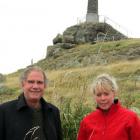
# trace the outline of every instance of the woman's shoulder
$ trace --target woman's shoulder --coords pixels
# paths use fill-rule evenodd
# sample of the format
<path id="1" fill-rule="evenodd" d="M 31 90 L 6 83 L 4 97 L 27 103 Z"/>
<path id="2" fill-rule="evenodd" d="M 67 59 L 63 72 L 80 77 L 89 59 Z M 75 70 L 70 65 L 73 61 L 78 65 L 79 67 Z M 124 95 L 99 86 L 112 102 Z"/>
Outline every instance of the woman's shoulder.
<path id="1" fill-rule="evenodd" d="M 131 120 L 135 118 L 138 118 L 138 114 L 132 110 L 124 107 L 121 107 L 120 110 L 120 114 L 127 118 L 129 120 Z"/>

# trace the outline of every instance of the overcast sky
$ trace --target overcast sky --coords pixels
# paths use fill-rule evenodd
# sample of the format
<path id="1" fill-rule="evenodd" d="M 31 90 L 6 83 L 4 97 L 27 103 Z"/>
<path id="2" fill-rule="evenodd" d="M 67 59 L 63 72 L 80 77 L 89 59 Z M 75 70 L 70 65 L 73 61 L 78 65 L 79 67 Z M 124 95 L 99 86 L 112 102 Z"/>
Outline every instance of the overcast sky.
<path id="1" fill-rule="evenodd" d="M 52 40 L 58 33 L 62 34 L 64 30 L 68 27 L 85 21 L 88 0 L 0 0 L 0 73 L 5 74 L 11 73 L 21 68 L 25 67 L 31 63 L 31 58 L 35 62 L 42 59 L 46 57 L 46 50 L 48 45 L 52 45 Z M 139 16 L 140 10 L 139 5 L 140 7 L 140 0 L 99 0 L 99 13 L 100 17 L 105 17 L 111 24 L 117 28 L 121 28 L 123 32 L 132 37 L 140 38 L 140 20 Z"/>

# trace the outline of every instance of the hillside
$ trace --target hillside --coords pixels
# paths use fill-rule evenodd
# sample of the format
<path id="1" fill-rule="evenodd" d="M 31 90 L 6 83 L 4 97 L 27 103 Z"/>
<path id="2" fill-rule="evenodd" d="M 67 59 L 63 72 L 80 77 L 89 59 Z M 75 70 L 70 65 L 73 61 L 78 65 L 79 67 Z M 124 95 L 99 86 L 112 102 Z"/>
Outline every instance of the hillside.
<path id="1" fill-rule="evenodd" d="M 111 41 L 103 39 L 99 40 L 86 40 L 87 42 L 83 43 L 84 38 L 81 42 L 75 42 L 71 44 L 64 42 L 64 36 L 56 36 L 58 37 L 53 45 L 48 47 L 46 58 L 37 62 L 37 63 L 33 65 L 37 65 L 43 68 L 47 74 L 48 79 L 47 88 L 44 97 L 47 101 L 52 103 L 59 107 L 61 112 L 61 116 L 64 139 L 71 140 L 76 139 L 79 124 L 83 117 L 84 116 L 96 108 L 96 104 L 93 99 L 93 94 L 90 87 L 93 81 L 96 76 L 102 73 L 108 73 L 112 75 L 116 78 L 119 88 L 117 96 L 122 104 L 126 107 L 134 111 L 140 115 L 140 51 L 140 39 L 131 39 L 125 38 L 117 40 Z M 0 91 L 0 103 L 5 102 L 12 99 L 17 98 L 21 92 L 19 80 L 19 77 L 23 69 L 21 69 L 16 72 L 5 76 L 1 84 Z M 73 36 L 69 35 L 71 36 L 67 36 L 69 41 L 73 41 Z M 80 33 L 76 33 L 74 36 L 75 41 L 79 40 L 76 35 Z M 76 27 L 74 26 L 72 29 Z"/>
<path id="2" fill-rule="evenodd" d="M 140 107 L 140 104 L 137 102 L 140 101 L 140 97 L 138 93 L 140 92 L 140 39 L 129 39 L 125 38 L 125 39 L 111 41 L 103 40 L 99 40 L 93 43 L 93 42 L 80 43 L 76 44 L 71 48 L 64 47 L 58 44 L 53 45 L 48 47 L 47 54 L 46 58 L 41 60 L 34 64 L 39 66 L 43 68 L 47 73 L 49 84 L 48 82 L 48 87 L 46 93 L 46 98 L 50 101 L 55 103 L 53 104 L 58 104 L 66 99 L 72 99 L 72 102 L 77 102 L 84 94 L 84 98 L 87 98 L 84 104 L 90 104 L 90 107 L 93 103 L 92 96 L 89 91 L 89 86 L 97 75 L 103 73 L 108 73 L 114 75 L 118 81 L 121 90 L 119 95 L 123 96 L 122 100 L 126 106 L 131 107 L 131 106 Z M 16 72 L 6 75 L 6 80 L 1 84 L 5 87 L 0 89 L 0 95 L 2 95 L 0 99 L 1 102 L 15 98 L 19 95 L 20 90 L 19 77 L 23 69 L 21 69 Z M 129 97 L 132 96 L 132 100 L 128 100 L 127 97 Z M 134 99 L 139 98 L 136 100 Z"/>
<path id="3" fill-rule="evenodd" d="M 78 45 L 73 48 L 69 49 L 59 48 L 52 56 L 48 56 L 44 59 L 35 64 L 41 66 L 45 71 L 47 73 L 48 81 L 47 89 L 45 93 L 44 97 L 47 101 L 52 103 L 59 107 L 61 113 L 62 127 L 63 131 L 64 139 L 74 140 L 76 137 L 80 122 L 85 115 L 95 109 L 96 105 L 93 99 L 93 95 L 90 89 L 93 80 L 98 74 L 105 73 L 109 73 L 115 77 L 119 86 L 119 92 L 117 96 L 122 104 L 126 107 L 134 111 L 140 115 L 140 52 L 140 39 L 129 39 L 124 40 L 109 42 L 98 42 L 95 44 L 84 44 Z M 22 71 L 23 70 L 18 70 L 17 72 L 7 75 L 4 84 L 5 88 L 0 88 L 0 101 L 1 103 L 18 97 L 21 91 L 18 78 Z"/>
<path id="4" fill-rule="evenodd" d="M 106 42 L 96 42 L 96 44 L 92 44 L 90 43 L 86 44 L 82 44 L 78 45 L 73 48 L 67 49 L 57 46 L 52 46 L 48 47 L 48 51 L 50 55 L 47 55 L 45 59 L 41 60 L 36 64 L 40 66 L 44 69 L 47 70 L 60 69 L 79 68 L 85 67 L 93 65 L 106 65 L 114 63 L 116 63 L 124 61 L 131 61 L 140 60 L 140 39 L 125 39 L 123 40 L 114 41 Z"/>
<path id="5" fill-rule="evenodd" d="M 113 75 L 118 79 L 121 80 L 120 83 L 121 93 L 129 93 L 134 92 L 137 94 L 140 90 L 140 39 L 130 39 L 125 36 L 119 32 L 109 25 L 105 23 L 92 24 L 82 23 L 83 24 L 76 25 L 69 27 L 64 31 L 62 35 L 58 34 L 53 40 L 53 45 L 49 46 L 48 45 L 46 58 L 43 59 L 34 64 L 39 66 L 43 68 L 46 72 L 49 80 L 49 84 L 47 92 L 47 96 L 48 100 L 52 100 L 53 95 L 58 96 L 59 99 L 64 98 L 74 98 L 76 100 L 83 92 L 87 93 L 88 87 L 96 76 L 101 73 L 109 73 Z M 21 69 L 16 72 L 6 75 L 6 80 L 1 84 L 5 87 L 0 89 L 0 94 L 2 94 L 0 101 L 3 102 L 17 96 L 19 94 L 20 90 L 19 80 L 18 79 L 23 69 Z M 89 98 L 92 96 L 87 94 L 88 102 L 92 102 Z M 126 84 L 124 87 L 124 82 Z M 54 101 L 56 105 L 56 101 L 54 100 Z"/>

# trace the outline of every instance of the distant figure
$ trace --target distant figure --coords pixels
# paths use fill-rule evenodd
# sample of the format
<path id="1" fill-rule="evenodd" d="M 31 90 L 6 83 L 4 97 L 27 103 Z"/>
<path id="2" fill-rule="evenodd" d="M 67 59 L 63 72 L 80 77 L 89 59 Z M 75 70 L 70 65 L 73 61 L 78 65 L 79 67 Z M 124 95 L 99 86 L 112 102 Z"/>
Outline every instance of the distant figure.
<path id="1" fill-rule="evenodd" d="M 23 92 L 19 97 L 18 99 L 7 102 L 0 105 L 0 140 L 62 140 L 62 136 L 61 125 L 60 116 L 58 108 L 44 100 L 43 97 L 44 92 L 47 85 L 47 79 L 45 73 L 38 67 L 30 67 L 26 69 L 21 77 L 21 84 Z"/>
<path id="2" fill-rule="evenodd" d="M 97 104 L 97 109 L 85 117 L 83 119 L 80 124 L 79 132 L 78 133 L 77 140 L 140 140 L 140 121 L 138 117 L 134 112 L 122 107 L 119 102 L 115 97 L 118 91 L 118 87 L 116 83 L 115 79 L 107 74 L 103 74 L 98 76 L 93 85 L 92 90 L 94 94 L 95 100 Z"/>

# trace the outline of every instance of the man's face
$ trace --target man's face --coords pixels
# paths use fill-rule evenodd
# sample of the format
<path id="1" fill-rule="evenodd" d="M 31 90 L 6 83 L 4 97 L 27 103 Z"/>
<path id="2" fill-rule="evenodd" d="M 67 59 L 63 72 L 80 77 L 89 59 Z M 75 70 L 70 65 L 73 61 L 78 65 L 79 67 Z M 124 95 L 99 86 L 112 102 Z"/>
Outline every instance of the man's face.
<path id="1" fill-rule="evenodd" d="M 37 71 L 33 71 L 29 73 L 27 77 L 27 79 L 22 82 L 22 88 L 24 93 L 25 99 L 29 102 L 33 102 L 31 103 L 35 102 L 38 102 L 43 95 L 44 93 L 44 91 L 46 87 L 43 75 L 41 72 Z"/>

